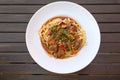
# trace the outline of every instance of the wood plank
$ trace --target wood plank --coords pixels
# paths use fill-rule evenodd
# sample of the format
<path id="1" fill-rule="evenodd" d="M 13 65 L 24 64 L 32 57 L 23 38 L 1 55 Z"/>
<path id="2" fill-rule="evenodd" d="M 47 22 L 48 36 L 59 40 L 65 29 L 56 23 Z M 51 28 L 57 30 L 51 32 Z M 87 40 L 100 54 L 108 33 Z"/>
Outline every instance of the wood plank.
<path id="1" fill-rule="evenodd" d="M 25 43 L 0 43 L 0 52 L 28 52 L 27 48 Z M 100 50 L 99 48 L 99 53 L 116 53 L 120 52 L 120 48 L 119 50 L 120 46 L 120 43 L 101 43 Z"/>
<path id="2" fill-rule="evenodd" d="M 87 74 L 120 74 L 120 68 L 119 70 L 120 64 L 91 64 L 82 70 L 76 73 L 80 74 L 84 74 L 82 73 Z"/>
<path id="3" fill-rule="evenodd" d="M 26 31 L 27 23 L 0 23 L 0 30 L 1 34 L 3 32 L 25 32 Z"/>
<path id="4" fill-rule="evenodd" d="M 24 43 L 0 43 L 0 52 L 28 52 L 27 49 L 26 44 Z"/>
<path id="5" fill-rule="evenodd" d="M 96 19 L 98 22 L 120 22 L 120 14 L 93 14 L 93 15 Z"/>
<path id="6" fill-rule="evenodd" d="M 28 0 L 21 0 L 23 1 L 19 0 L 13 0 L 15 1 L 11 0 L 0 0 L 0 4 L 47 4 L 54 1 L 60 1 L 58 0 L 43 0 L 45 1 L 41 0 L 36 0 L 32 1 Z M 70 1 L 75 2 L 81 4 L 120 4 L 120 1 L 118 0 L 67 0 L 65 1 Z"/>
<path id="7" fill-rule="evenodd" d="M 120 33 L 102 33 L 101 36 L 102 42 L 120 42 Z"/>
<path id="8" fill-rule="evenodd" d="M 1 34 L 3 32 L 25 32 L 26 31 L 27 23 L 0 23 L 0 30 Z M 100 31 L 103 32 L 120 32 L 120 23 L 98 23 L 100 28 Z"/>
<path id="9" fill-rule="evenodd" d="M 96 57 L 95 58 L 92 63 L 120 63 L 120 53 L 112 53 L 114 54 L 107 53 L 109 54 L 105 53 L 98 53 Z"/>
<path id="10" fill-rule="evenodd" d="M 25 42 L 25 33 L 0 33 L 0 42 Z M 103 42 L 120 42 L 120 36 L 119 38 L 120 34 L 120 33 L 102 33 L 101 35 L 102 39 L 101 37 L 102 41 Z"/>
<path id="11" fill-rule="evenodd" d="M 21 62 L 26 63 L 35 63 L 29 53 L 0 53 L 0 64 L 8 62 L 15 63 L 13 62 L 18 63 L 20 62 L 21 64 Z M 92 63 L 120 63 L 120 54 L 118 53 L 112 53 L 114 54 L 108 53 L 98 53 L 96 57 L 93 61 Z"/>
<path id="12" fill-rule="evenodd" d="M 33 14 L 0 14 L 0 22 L 28 22 Z"/>
<path id="13" fill-rule="evenodd" d="M 18 62 L 16 63 L 20 62 L 31 63 L 35 63 L 29 53 L 0 53 L 0 61 L 1 63 L 8 62 Z"/>
<path id="14" fill-rule="evenodd" d="M 36 64 L 0 64 L 0 75 L 1 73 L 4 74 L 4 73 L 15 74 L 15 73 L 18 74 L 49 74 L 51 73 L 47 71 L 40 67 Z M 120 64 L 91 64 L 82 70 L 77 72 L 76 74 L 120 74 L 120 70 L 119 67 L 120 69 Z"/>
<path id="15" fill-rule="evenodd" d="M 99 27 L 101 32 L 120 32 L 120 23 L 99 23 L 97 24 L 101 27 Z"/>
<path id="16" fill-rule="evenodd" d="M 25 42 L 25 33 L 0 33 L 0 42 Z"/>
<path id="17" fill-rule="evenodd" d="M 120 4 L 119 6 L 117 5 L 83 5 L 83 7 L 84 7 L 90 11 L 92 13 L 120 13 L 119 10 L 120 12 Z"/>
<path id="18" fill-rule="evenodd" d="M 40 8 L 45 5 L 0 5 L 0 13 L 34 13 Z M 81 5 L 90 11 L 92 13 L 120 13 L 120 5 Z"/>
<path id="19" fill-rule="evenodd" d="M 100 52 L 108 53 L 106 52 L 110 53 L 114 53 L 117 52 L 115 53 L 120 52 L 120 48 L 119 50 L 120 46 L 120 43 L 101 43 L 99 51 Z"/>
<path id="20" fill-rule="evenodd" d="M 34 13 L 40 8 L 45 5 L 0 5 L 0 13 Z"/>
<path id="21" fill-rule="evenodd" d="M 20 74 L 42 74 L 51 73 L 47 71 L 40 67 L 36 64 L 0 64 L 0 74 L 3 73 L 8 73 L 15 74 L 13 73 Z"/>
<path id="22" fill-rule="evenodd" d="M 28 22 L 33 14 L 0 14 L 0 22 Z M 116 22 L 114 23 L 119 22 L 120 22 L 120 14 L 93 14 L 98 22 Z"/>
<path id="23" fill-rule="evenodd" d="M 47 80 L 120 80 L 120 79 L 119 75 L 114 75 L 116 76 L 112 75 L 2 75 L 4 76 L 0 76 L 0 79 L 3 80 L 11 80 L 9 79 L 14 80 L 39 80 L 37 79 L 44 80 L 42 79 Z"/>

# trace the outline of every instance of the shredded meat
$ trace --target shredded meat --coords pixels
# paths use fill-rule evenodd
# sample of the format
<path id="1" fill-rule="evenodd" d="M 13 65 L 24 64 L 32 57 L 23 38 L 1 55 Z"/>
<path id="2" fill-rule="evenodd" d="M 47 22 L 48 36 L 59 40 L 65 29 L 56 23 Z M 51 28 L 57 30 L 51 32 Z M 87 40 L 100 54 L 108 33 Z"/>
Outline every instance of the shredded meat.
<path id="1" fill-rule="evenodd" d="M 52 39 L 53 41 L 53 36 L 49 36 L 48 41 L 49 43 Z"/>
<path id="2" fill-rule="evenodd" d="M 73 47 L 76 51 L 80 46 L 81 42 L 82 41 L 78 39 L 76 40 L 75 41 L 73 45 Z"/>
<path id="3" fill-rule="evenodd" d="M 76 32 L 77 30 L 78 29 L 74 26 L 71 26 L 70 29 L 71 32 Z"/>
<path id="4" fill-rule="evenodd" d="M 54 53 L 54 57 L 59 58 L 60 58 L 64 57 L 65 53 L 64 50 L 63 50 L 60 48 L 59 48 L 57 53 Z"/>
<path id="5" fill-rule="evenodd" d="M 56 45 L 49 46 L 49 49 L 52 51 L 56 51 L 57 45 L 55 44 Z"/>
<path id="6" fill-rule="evenodd" d="M 64 43 L 63 46 L 67 49 L 68 48 L 68 44 L 66 43 Z"/>
<path id="7" fill-rule="evenodd" d="M 70 27 L 71 25 L 70 21 L 68 24 L 67 22 L 67 27 Z"/>
<path id="8" fill-rule="evenodd" d="M 82 29 L 77 22 L 72 19 L 68 17 L 55 17 L 50 19 L 45 23 L 43 25 L 42 32 L 40 34 L 41 41 L 44 48 L 48 53 L 49 54 L 53 57 L 60 59 L 64 59 L 66 57 L 72 57 L 70 56 L 76 54 L 81 47 L 82 47 L 81 45 L 85 44 L 83 43 L 84 41 L 82 40 L 84 37 L 83 31 L 80 29 Z M 73 53 L 75 54 L 72 54 Z"/>
<path id="9" fill-rule="evenodd" d="M 63 23 L 65 23 L 67 28 L 68 28 L 72 25 L 71 24 L 68 19 L 65 18 L 63 21 Z"/>
<path id="10" fill-rule="evenodd" d="M 52 35 L 52 32 L 49 28 L 48 31 L 48 35 Z"/>

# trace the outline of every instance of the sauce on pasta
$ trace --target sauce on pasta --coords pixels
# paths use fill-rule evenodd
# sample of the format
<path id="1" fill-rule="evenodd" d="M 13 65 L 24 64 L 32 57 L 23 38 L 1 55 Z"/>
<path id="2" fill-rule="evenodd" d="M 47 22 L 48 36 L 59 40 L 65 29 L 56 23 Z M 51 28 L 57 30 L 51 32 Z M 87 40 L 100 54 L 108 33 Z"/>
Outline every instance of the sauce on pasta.
<path id="1" fill-rule="evenodd" d="M 40 40 L 44 49 L 47 53 L 49 55 L 55 58 L 62 59 L 70 57 L 75 56 L 81 48 L 85 45 L 86 41 L 85 32 L 79 24 L 73 19 L 69 17 L 61 16 L 56 16 L 58 17 L 54 17 L 47 20 L 42 26 L 38 32 L 39 36 L 40 36 Z"/>

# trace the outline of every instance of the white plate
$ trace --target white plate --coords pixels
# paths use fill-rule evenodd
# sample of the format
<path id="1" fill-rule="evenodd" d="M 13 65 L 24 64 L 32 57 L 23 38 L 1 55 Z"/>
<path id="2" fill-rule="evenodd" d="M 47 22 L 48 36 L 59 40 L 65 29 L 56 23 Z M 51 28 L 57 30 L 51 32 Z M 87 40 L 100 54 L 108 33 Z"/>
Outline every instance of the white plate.
<path id="1" fill-rule="evenodd" d="M 84 68 L 89 64 L 90 64 L 95 57 L 98 51 L 100 44 L 100 33 L 98 25 L 96 21 L 93 16 L 89 13 L 90 12 L 81 6 L 75 3 L 64 1 L 57 1 L 59 2 L 54 2 L 47 5 L 41 8 L 33 15 L 28 24 L 26 32 L 26 42 L 28 50 L 30 54 L 37 64 L 41 66 L 43 68 L 51 72 L 63 74 L 72 73 L 80 70 Z M 49 19 L 50 18 L 55 16 L 68 16 L 76 20 L 81 26 L 85 31 L 86 32 L 86 36 L 87 42 L 85 46 L 80 50 L 77 56 L 65 59 L 57 59 L 50 57 L 47 55 L 42 47 L 41 43 L 39 38 L 38 31 L 43 23 Z"/>

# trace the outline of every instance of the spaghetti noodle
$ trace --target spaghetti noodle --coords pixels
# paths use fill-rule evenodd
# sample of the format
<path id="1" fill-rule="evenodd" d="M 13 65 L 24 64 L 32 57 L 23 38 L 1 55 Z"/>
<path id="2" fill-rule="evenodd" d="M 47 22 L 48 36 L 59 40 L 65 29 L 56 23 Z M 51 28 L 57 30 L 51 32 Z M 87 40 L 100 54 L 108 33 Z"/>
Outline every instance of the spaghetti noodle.
<path id="1" fill-rule="evenodd" d="M 79 24 L 73 19 L 69 17 L 57 16 L 59 17 L 54 17 L 50 19 L 47 20 L 42 26 L 38 32 L 40 37 L 40 40 L 44 49 L 47 53 L 48 54 L 53 57 L 61 59 L 67 58 L 73 56 L 75 56 L 81 48 L 85 45 L 86 41 L 85 32 Z"/>

